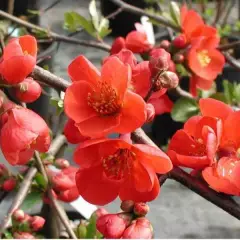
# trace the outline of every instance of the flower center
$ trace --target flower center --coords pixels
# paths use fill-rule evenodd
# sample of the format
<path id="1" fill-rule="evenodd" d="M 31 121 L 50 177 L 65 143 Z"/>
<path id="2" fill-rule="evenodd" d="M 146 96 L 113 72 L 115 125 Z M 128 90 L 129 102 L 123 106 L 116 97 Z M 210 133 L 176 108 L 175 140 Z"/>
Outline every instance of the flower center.
<path id="1" fill-rule="evenodd" d="M 23 53 L 25 55 L 29 55 L 28 51 L 25 50 Z"/>
<path id="2" fill-rule="evenodd" d="M 211 61 L 211 59 L 208 55 L 208 51 L 206 50 L 201 50 L 203 51 L 199 51 L 197 54 L 198 61 L 199 61 L 201 66 L 204 67 L 208 66 Z"/>
<path id="3" fill-rule="evenodd" d="M 120 108 L 121 108 L 121 104 L 118 97 L 116 90 L 106 82 L 99 82 L 97 86 L 96 90 L 93 91 L 88 93 L 88 105 L 92 107 L 97 113 L 103 116 L 109 115 L 113 115 L 119 112 Z"/>
<path id="4" fill-rule="evenodd" d="M 103 159 L 103 165 L 104 171 L 106 175 L 109 179 L 116 180 L 120 180 L 129 175 L 132 167 L 133 162 L 135 159 L 135 154 L 129 150 L 127 149 L 119 149 L 112 155 L 110 155 Z"/>

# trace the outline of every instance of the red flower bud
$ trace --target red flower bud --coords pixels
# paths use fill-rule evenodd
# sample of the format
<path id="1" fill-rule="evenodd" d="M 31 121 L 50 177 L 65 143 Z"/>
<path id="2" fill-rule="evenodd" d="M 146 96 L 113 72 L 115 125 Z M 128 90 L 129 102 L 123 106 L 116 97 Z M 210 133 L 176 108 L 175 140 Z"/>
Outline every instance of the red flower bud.
<path id="1" fill-rule="evenodd" d="M 161 75 L 157 81 L 158 82 L 160 82 L 161 87 L 164 88 L 175 88 L 177 87 L 179 83 L 179 79 L 176 73 L 168 71 L 165 72 Z"/>
<path id="2" fill-rule="evenodd" d="M 153 49 L 150 54 L 149 68 L 151 72 L 152 77 L 154 77 L 158 74 L 163 71 L 166 71 L 169 67 L 170 62 L 171 58 L 171 55 L 166 51 L 162 48 L 157 48 L 159 49 Z"/>
<path id="3" fill-rule="evenodd" d="M 168 50 L 170 46 L 170 42 L 167 40 L 163 40 L 162 42 L 161 40 L 160 47 L 166 50 Z"/>
<path id="4" fill-rule="evenodd" d="M 79 197 L 79 193 L 77 187 L 73 187 L 73 188 L 60 192 L 57 197 L 58 197 L 58 199 L 64 202 L 68 202 L 67 203 L 71 202 L 75 200 Z"/>
<path id="5" fill-rule="evenodd" d="M 128 217 L 123 215 L 124 214 L 107 214 L 98 218 L 96 226 L 97 226 L 97 230 L 101 233 L 102 233 L 105 238 L 120 238 L 122 235 L 124 231 L 129 224 L 129 218 L 131 218 L 130 214 Z"/>
<path id="6" fill-rule="evenodd" d="M 98 219 L 100 217 L 105 215 L 109 213 L 108 212 L 106 209 L 102 208 L 99 208 L 95 211 L 94 212 L 92 215 L 93 216 L 97 217 L 95 218 Z"/>
<path id="7" fill-rule="evenodd" d="M 147 118 L 146 122 L 150 122 L 153 121 L 153 120 L 155 116 L 155 110 L 154 106 L 150 103 L 147 103 L 146 106 L 147 114 Z"/>
<path id="8" fill-rule="evenodd" d="M 25 219 L 25 213 L 22 211 L 24 210 L 18 209 L 14 211 L 12 216 L 16 221 L 21 222 Z"/>
<path id="9" fill-rule="evenodd" d="M 35 231 L 37 231 L 41 229 L 43 227 L 45 223 L 45 219 L 39 216 L 35 216 L 31 218 L 30 223 L 31 228 Z"/>
<path id="10" fill-rule="evenodd" d="M 125 39 L 123 37 L 120 37 L 116 38 L 112 45 L 110 52 L 111 56 L 113 54 L 116 54 L 121 51 L 121 49 L 125 48 Z"/>
<path id="11" fill-rule="evenodd" d="M 149 211 L 149 207 L 146 203 L 140 202 L 139 203 L 135 203 L 134 207 L 134 211 L 135 215 L 140 216 L 145 216 Z"/>
<path id="12" fill-rule="evenodd" d="M 182 54 L 176 54 L 174 57 L 174 61 L 177 63 L 183 63 L 184 61 L 184 55 Z"/>
<path id="13" fill-rule="evenodd" d="M 179 48 L 180 48 L 180 49 L 185 47 L 187 42 L 186 38 L 185 36 L 181 34 L 182 35 L 177 36 L 173 41 L 173 43 L 174 47 Z"/>
<path id="14" fill-rule="evenodd" d="M 14 232 L 13 236 L 15 240 L 16 239 L 36 239 L 31 233 L 25 232 Z"/>
<path id="15" fill-rule="evenodd" d="M 74 181 L 67 175 L 62 172 L 60 172 L 51 177 L 52 185 L 53 185 L 53 189 L 57 191 L 64 191 L 69 189 L 75 186 L 76 185 Z"/>
<path id="16" fill-rule="evenodd" d="M 6 180 L 3 182 L 2 188 L 3 190 L 8 192 L 12 191 L 15 187 L 17 183 L 15 178 L 10 178 Z"/>
<path id="17" fill-rule="evenodd" d="M 55 161 L 55 166 L 61 169 L 63 169 L 69 167 L 70 165 L 69 161 L 65 159 L 60 158 Z"/>
<path id="18" fill-rule="evenodd" d="M 151 239 L 153 235 L 153 229 L 149 220 L 145 218 L 139 218 L 135 220 L 131 223 L 131 224 L 124 232 L 122 236 L 123 239 Z"/>
<path id="19" fill-rule="evenodd" d="M 36 101 L 40 96 L 42 91 L 41 87 L 38 82 L 34 81 L 31 77 L 24 79 L 25 80 L 18 85 L 18 86 L 19 87 L 14 89 L 14 93 L 15 95 L 18 99 L 19 100 L 23 102 L 30 103 Z"/>
<path id="20" fill-rule="evenodd" d="M 132 212 L 134 207 L 134 202 L 131 200 L 124 200 L 126 201 L 122 201 L 120 208 L 125 212 Z"/>

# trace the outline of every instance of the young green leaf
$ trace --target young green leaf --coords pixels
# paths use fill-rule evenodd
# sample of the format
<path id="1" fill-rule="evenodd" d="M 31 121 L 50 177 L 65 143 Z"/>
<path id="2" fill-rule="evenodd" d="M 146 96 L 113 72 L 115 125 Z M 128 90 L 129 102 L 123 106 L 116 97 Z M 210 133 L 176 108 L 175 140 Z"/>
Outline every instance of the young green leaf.
<path id="1" fill-rule="evenodd" d="M 100 22 L 99 27 L 98 34 L 100 38 L 104 38 L 106 36 L 111 33 L 111 29 L 109 29 L 109 20 L 105 18 L 102 18 Z"/>
<path id="2" fill-rule="evenodd" d="M 177 3 L 173 1 L 171 1 L 170 4 L 169 8 L 170 7 L 169 11 L 170 9 L 170 14 L 172 18 L 172 19 L 177 26 L 180 26 L 180 11 L 179 7 Z"/>
<path id="3" fill-rule="evenodd" d="M 56 107 L 57 114 L 59 115 L 63 112 L 64 108 L 64 103 L 62 99 L 57 99 L 53 97 L 50 99 L 50 101 L 51 105 Z"/>
<path id="4" fill-rule="evenodd" d="M 225 95 L 223 94 L 225 93 L 218 92 L 216 93 L 215 93 L 211 95 L 210 94 L 210 98 L 214 98 L 215 99 L 223 102 L 227 104 L 228 102 Z"/>
<path id="5" fill-rule="evenodd" d="M 37 173 L 35 177 L 35 180 L 40 187 L 45 190 L 46 190 L 47 186 L 47 182 L 46 181 L 41 173 Z"/>
<path id="6" fill-rule="evenodd" d="M 226 98 L 228 104 L 232 104 L 233 103 L 233 99 L 234 85 L 230 82 L 227 80 L 223 80 L 223 84 L 222 82 L 224 90 L 225 91 L 223 91 Z"/>
<path id="7" fill-rule="evenodd" d="M 92 0 L 89 5 L 89 12 L 91 16 L 93 25 L 96 30 L 98 31 L 99 29 L 99 15 L 97 11 L 96 2 L 95 0 Z"/>
<path id="8" fill-rule="evenodd" d="M 93 214 L 89 220 L 89 224 L 87 226 L 87 233 L 86 238 L 89 239 L 93 239 L 95 237 L 96 233 L 96 216 L 93 216 Z"/>
<path id="9" fill-rule="evenodd" d="M 174 121 L 183 122 L 184 122 L 190 118 L 191 117 L 198 114 L 199 112 L 199 108 L 197 103 L 196 100 L 182 97 L 176 101 L 173 108 L 171 112 L 171 116 Z"/>
<path id="10" fill-rule="evenodd" d="M 40 192 L 32 192 L 28 194 L 23 203 L 21 206 L 21 209 L 24 211 L 26 211 L 30 209 L 34 206 L 42 201 L 42 193 Z"/>

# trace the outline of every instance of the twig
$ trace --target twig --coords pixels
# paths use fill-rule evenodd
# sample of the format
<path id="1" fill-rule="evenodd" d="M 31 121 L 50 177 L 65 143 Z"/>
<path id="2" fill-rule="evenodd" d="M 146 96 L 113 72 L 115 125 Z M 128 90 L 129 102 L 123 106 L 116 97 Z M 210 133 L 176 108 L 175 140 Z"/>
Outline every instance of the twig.
<path id="1" fill-rule="evenodd" d="M 170 27 L 175 30 L 178 31 L 182 30 L 177 26 L 167 20 L 161 16 L 157 15 L 144 11 L 144 10 L 137 7 L 131 5 L 122 1 L 123 0 L 110 0 L 114 3 L 120 7 L 124 10 L 135 14 L 138 15 L 142 16 L 143 15 L 148 16 L 149 18 L 154 20 L 166 26 Z"/>
<path id="2" fill-rule="evenodd" d="M 55 156 L 60 149 L 66 142 L 66 137 L 62 134 L 60 134 L 56 136 L 54 140 L 53 140 L 51 144 L 51 148 L 49 149 L 48 154 Z"/>
<path id="3" fill-rule="evenodd" d="M 221 44 L 218 48 L 218 50 L 223 51 L 224 51 L 235 48 L 236 47 L 240 47 L 240 40 L 236 41 L 234 41 L 234 42 L 222 45 Z"/>
<path id="4" fill-rule="evenodd" d="M 223 56 L 224 55 L 226 60 L 229 64 L 235 68 L 240 71 L 240 62 L 233 57 L 228 53 L 227 52 L 223 52 Z"/>
<path id="5" fill-rule="evenodd" d="M 200 0 L 200 3 L 201 13 L 204 14 L 206 10 L 206 7 L 205 0 Z"/>
<path id="6" fill-rule="evenodd" d="M 43 28 L 39 26 L 23 20 L 14 16 L 11 15 L 1 10 L 0 11 L 0 16 L 7 19 L 11 20 L 11 21 L 16 23 L 29 29 L 46 33 L 49 39 L 52 39 L 56 41 L 65 42 L 69 43 L 78 44 L 84 46 L 92 47 L 100 49 L 104 51 L 108 51 L 110 50 L 110 46 L 104 43 L 95 41 L 91 41 L 81 40 L 58 34 L 47 29 Z"/>
<path id="7" fill-rule="evenodd" d="M 39 170 L 43 176 L 46 182 L 48 182 L 48 177 L 44 166 L 42 162 L 42 160 L 40 156 L 38 151 L 35 151 L 34 154 L 37 165 L 37 166 Z"/>
<path id="8" fill-rule="evenodd" d="M 15 0 L 8 0 L 8 13 L 12 15 L 14 11 L 14 6 Z"/>
<path id="9" fill-rule="evenodd" d="M 222 26 L 225 26 L 227 22 L 229 16 L 232 10 L 236 3 L 236 0 L 231 0 L 231 2 L 230 2 L 228 7 L 226 11 L 226 13 L 223 19 Z"/>
<path id="10" fill-rule="evenodd" d="M 0 238 L 3 233 L 8 227 L 10 223 L 11 217 L 14 211 L 19 208 L 27 195 L 32 183 L 32 180 L 37 172 L 37 170 L 35 167 L 31 167 L 28 171 L 22 183 L 21 182 L 21 186 L 10 207 L 7 214 L 4 218 L 1 224 L 0 229 Z"/>
<path id="11" fill-rule="evenodd" d="M 216 13 L 214 21 L 212 25 L 215 26 L 216 26 L 216 25 L 218 22 L 220 18 L 222 11 L 223 0 L 217 0 L 216 3 Z"/>
<path id="12" fill-rule="evenodd" d="M 56 1 L 52 3 L 47 7 L 43 10 L 41 11 L 41 15 L 45 13 L 46 12 L 51 9 L 62 1 L 63 0 L 56 0 Z"/>

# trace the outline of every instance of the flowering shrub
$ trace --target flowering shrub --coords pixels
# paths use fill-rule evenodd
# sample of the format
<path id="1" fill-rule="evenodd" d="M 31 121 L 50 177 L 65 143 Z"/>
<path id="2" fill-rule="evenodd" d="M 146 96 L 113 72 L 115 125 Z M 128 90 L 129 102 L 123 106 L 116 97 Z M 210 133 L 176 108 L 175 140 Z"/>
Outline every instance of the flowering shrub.
<path id="1" fill-rule="evenodd" d="M 47 209 L 53 208 L 53 217 L 59 226 L 57 237 L 61 237 L 62 224 L 69 238 L 84 238 L 149 239 L 153 238 L 153 228 L 146 216 L 150 209 L 147 203 L 152 201 L 159 196 L 161 186 L 167 178 L 175 179 L 225 210 L 240 220 L 239 210 L 233 201 L 226 201 L 219 193 L 240 196 L 240 124 L 240 85 L 223 81 L 224 92 L 219 94 L 214 87 L 217 76 L 222 73 L 226 60 L 239 69 L 234 58 L 225 51 L 238 43 L 223 46 L 217 28 L 206 24 L 200 14 L 184 5 L 179 7 L 176 3 L 170 3 L 171 16 L 169 21 L 156 14 L 145 12 L 150 18 L 176 30 L 170 41 L 165 39 L 155 45 L 151 42 L 144 25 L 135 23 L 136 30 L 129 32 L 126 37 L 117 37 L 109 47 L 103 40 L 110 31 L 107 19 L 99 15 L 94 0 L 89 5 L 90 20 L 74 12 L 66 12 L 64 27 L 71 31 L 77 31 L 80 26 L 98 41 L 86 43 L 70 37 L 63 36 L 31 24 L 32 30 L 38 30 L 48 40 L 62 40 L 91 46 L 107 51 L 99 69 L 95 66 L 83 55 L 77 56 L 69 65 L 67 71 L 72 82 L 68 82 L 37 66 L 37 36 L 26 35 L 15 38 L 6 37 L 6 46 L 2 45 L 2 54 L 0 62 L 0 148 L 8 164 L 22 166 L 18 174 L 11 173 L 4 164 L 0 164 L 0 187 L 2 192 L 17 191 L 16 197 L 0 227 L 0 237 L 21 239 L 37 239 L 43 227 L 48 227 L 48 219 L 41 216 L 31 216 L 25 213 L 26 206 L 33 199 L 42 201 Z M 43 92 L 42 83 L 65 92 L 65 97 L 53 101 L 60 114 L 67 114 L 66 124 L 60 124 L 58 135 L 51 131 L 44 119 L 33 111 L 27 108 L 26 103 L 35 102 Z M 113 214 L 100 207 L 90 218 L 71 226 L 58 201 L 70 203 L 81 197 L 90 204 L 105 205 L 120 197 L 122 212 Z M 177 130 L 169 140 L 169 145 L 162 150 L 145 134 L 141 127 L 154 121 L 155 116 L 170 112 L 173 120 L 184 122 L 182 129 Z M 54 157 L 65 143 L 76 144 L 73 159 L 76 165 L 63 158 Z M 134 8 L 120 0 L 111 0 L 121 7 L 130 11 L 140 13 L 141 9 Z M 27 23 L 7 14 L 7 18 L 29 28 Z M 190 86 L 184 90 L 180 86 L 187 78 Z M 189 168 L 193 171 L 189 175 L 182 167 Z"/>

